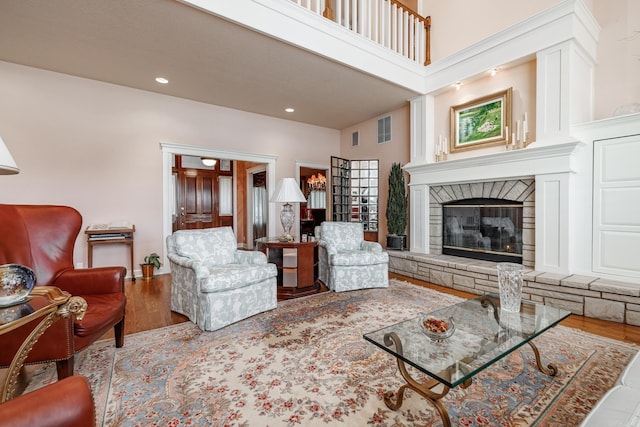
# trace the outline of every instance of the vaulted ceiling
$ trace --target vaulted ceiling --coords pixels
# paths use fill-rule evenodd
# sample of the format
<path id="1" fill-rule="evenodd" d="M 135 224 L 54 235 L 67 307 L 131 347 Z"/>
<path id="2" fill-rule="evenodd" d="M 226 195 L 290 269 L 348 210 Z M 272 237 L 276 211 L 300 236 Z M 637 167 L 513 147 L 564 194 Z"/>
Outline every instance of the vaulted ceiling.
<path id="1" fill-rule="evenodd" d="M 285 43 L 173 0 L 136 1 L 132 0 L 1 0 L 0 5 L 0 60 L 235 109 L 336 129 L 342 129 L 399 108 L 417 94 L 407 89 Z M 161 85 L 153 80 L 158 76 L 169 78 L 169 84 Z M 295 113 L 285 113 L 284 108 L 295 107 Z"/>

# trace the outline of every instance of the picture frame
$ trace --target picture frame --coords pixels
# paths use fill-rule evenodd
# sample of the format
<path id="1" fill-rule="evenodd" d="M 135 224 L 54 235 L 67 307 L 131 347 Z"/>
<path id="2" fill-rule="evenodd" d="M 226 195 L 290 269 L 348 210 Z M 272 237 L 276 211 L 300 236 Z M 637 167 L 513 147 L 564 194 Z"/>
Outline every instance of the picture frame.
<path id="1" fill-rule="evenodd" d="M 512 87 L 508 89 L 485 96 L 450 108 L 450 153 L 483 147 L 493 146 L 507 143 L 509 128 L 511 124 L 512 108 Z"/>
<path id="2" fill-rule="evenodd" d="M 227 159 L 221 159 L 220 162 L 220 171 L 230 171 L 231 169 L 231 160 Z"/>

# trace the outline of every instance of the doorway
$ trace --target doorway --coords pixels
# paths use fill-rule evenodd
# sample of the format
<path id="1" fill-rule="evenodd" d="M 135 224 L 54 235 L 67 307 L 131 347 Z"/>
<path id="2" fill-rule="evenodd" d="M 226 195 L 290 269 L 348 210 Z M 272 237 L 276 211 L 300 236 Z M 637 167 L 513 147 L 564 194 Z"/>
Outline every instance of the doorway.
<path id="1" fill-rule="evenodd" d="M 313 236 L 315 232 L 315 227 L 318 226 L 328 218 L 327 187 L 330 168 L 328 165 L 300 162 L 296 162 L 297 174 L 301 189 L 307 202 L 300 204 L 299 218 L 300 220 L 299 235 L 301 236 L 305 234 Z"/>
<path id="2" fill-rule="evenodd" d="M 268 210 L 268 198 L 266 174 L 266 169 L 263 165 L 256 167 L 247 169 L 247 244 L 249 249 L 256 249 L 256 239 L 267 236 Z"/>
<path id="3" fill-rule="evenodd" d="M 265 169 L 267 189 L 275 188 L 275 171 L 276 157 L 271 155 L 251 154 L 246 153 L 183 145 L 161 142 L 160 147 L 162 151 L 163 161 L 162 171 L 163 179 L 163 232 L 162 241 L 165 242 L 167 237 L 172 234 L 174 218 L 178 213 L 176 209 L 176 195 L 174 190 L 177 180 L 172 172 L 173 164 L 174 155 L 192 156 L 197 158 L 206 157 L 231 160 L 234 164 L 244 161 L 254 165 L 262 164 Z M 244 199 L 238 200 L 235 190 L 232 197 L 231 213 L 232 227 L 236 230 L 242 229 L 241 245 L 245 242 L 246 237 L 245 230 L 245 222 L 238 224 L 238 216 L 232 213 L 241 212 L 244 219 L 246 217 L 246 203 Z M 240 185 L 237 180 L 244 181 L 245 173 L 240 174 L 236 173 L 231 184 L 231 188 L 236 189 Z M 275 235 L 276 225 L 274 221 L 267 220 L 267 235 Z M 269 203 L 267 209 L 267 218 L 275 218 L 275 205 Z M 165 250 L 164 263 L 168 263 Z M 246 185 L 243 181 L 241 185 Z"/>
<path id="4" fill-rule="evenodd" d="M 231 160 L 206 158 L 207 164 L 199 157 L 175 155 L 172 172 L 174 176 L 176 205 L 173 217 L 172 230 L 199 229 L 233 225 L 234 216 L 232 208 L 233 202 L 233 166 Z"/>

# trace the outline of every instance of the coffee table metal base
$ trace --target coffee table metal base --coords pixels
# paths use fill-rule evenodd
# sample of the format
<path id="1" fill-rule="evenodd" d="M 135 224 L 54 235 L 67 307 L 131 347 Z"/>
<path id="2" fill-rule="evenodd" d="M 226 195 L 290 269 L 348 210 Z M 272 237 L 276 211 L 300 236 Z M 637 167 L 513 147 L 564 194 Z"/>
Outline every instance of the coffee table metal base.
<path id="1" fill-rule="evenodd" d="M 405 390 L 408 388 L 416 392 L 433 404 L 439 413 L 443 422 L 443 427 L 451 427 L 451 421 L 448 413 L 441 401 L 449 392 L 450 388 L 436 379 L 432 379 L 422 382 L 415 380 L 408 372 L 403 359 L 397 358 L 398 369 L 406 384 L 400 387 L 397 392 L 389 391 L 384 394 L 384 401 L 386 406 L 392 410 L 397 410 L 402 406 Z M 550 376 L 555 376 L 558 371 L 554 364 L 548 364 L 546 368 L 542 365 L 539 351 L 533 342 L 529 341 L 528 343 L 535 355 L 537 367 L 540 371 Z M 384 343 L 388 346 L 394 345 L 398 354 L 403 354 L 402 344 L 400 339 L 394 331 L 384 335 Z M 472 383 L 471 377 L 459 386 L 464 389 L 468 388 Z M 435 392 L 434 389 L 439 386 L 442 387 L 440 392 Z"/>

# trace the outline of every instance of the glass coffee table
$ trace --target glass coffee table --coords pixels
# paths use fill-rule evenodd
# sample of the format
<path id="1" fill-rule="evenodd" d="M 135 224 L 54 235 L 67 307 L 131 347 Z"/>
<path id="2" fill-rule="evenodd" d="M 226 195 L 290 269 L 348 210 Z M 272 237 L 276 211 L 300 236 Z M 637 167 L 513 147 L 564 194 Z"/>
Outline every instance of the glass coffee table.
<path id="1" fill-rule="evenodd" d="M 365 339 L 396 357 L 399 370 L 406 383 L 395 392 L 391 391 L 385 393 L 384 403 L 393 411 L 401 407 L 405 388 L 412 389 L 431 402 L 441 415 L 445 427 L 451 427 L 450 416 L 440 400 L 455 386 L 466 388 L 470 386 L 475 375 L 525 344 L 529 345 L 534 353 L 538 369 L 547 375 L 556 376 L 557 368 L 552 364 L 543 367 L 539 351 L 532 340 L 572 314 L 568 311 L 530 302 L 523 302 L 519 314 L 501 310 L 499 295 L 487 294 L 427 314 L 437 319 L 452 319 L 455 326 L 454 334 L 442 340 L 431 340 L 423 331 L 420 317 L 401 322 L 364 335 Z M 417 381 L 408 373 L 405 363 L 431 377 L 423 382 Z"/>

